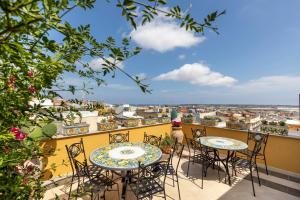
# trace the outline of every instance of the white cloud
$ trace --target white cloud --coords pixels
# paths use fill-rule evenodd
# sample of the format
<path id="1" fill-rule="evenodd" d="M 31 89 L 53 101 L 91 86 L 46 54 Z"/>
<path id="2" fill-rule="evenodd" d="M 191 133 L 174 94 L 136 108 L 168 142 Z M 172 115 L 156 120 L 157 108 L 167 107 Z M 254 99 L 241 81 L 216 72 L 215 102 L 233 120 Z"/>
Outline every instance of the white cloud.
<path id="1" fill-rule="evenodd" d="M 178 57 L 178 59 L 182 60 L 186 58 L 186 55 L 184 54 L 180 54 Z"/>
<path id="2" fill-rule="evenodd" d="M 300 76 L 299 76 L 298 76 L 276 75 L 278 76 L 265 76 L 257 79 L 251 80 L 242 84 L 238 85 L 233 88 L 237 90 L 237 91 L 249 93 L 256 93 L 277 92 L 281 92 L 292 91 L 296 93 L 298 91 L 299 93 L 300 77 Z"/>
<path id="3" fill-rule="evenodd" d="M 89 66 L 93 68 L 95 70 L 101 70 L 103 66 L 101 66 L 105 63 L 103 59 L 101 58 L 96 58 L 92 59 L 89 63 Z M 120 62 L 116 65 L 120 68 L 123 69 L 124 67 L 124 66 L 123 62 Z M 113 62 L 113 58 L 110 57 L 105 59 L 109 60 L 107 61 Z"/>
<path id="4" fill-rule="evenodd" d="M 195 34 L 189 31 L 187 31 L 183 28 L 180 28 L 178 24 L 173 20 L 168 19 L 162 16 L 157 16 L 154 20 L 147 24 L 138 26 L 137 29 L 132 31 L 130 35 L 135 42 L 142 47 L 148 49 L 152 49 L 162 53 L 173 49 L 177 47 L 185 47 L 185 48 L 193 46 L 202 42 L 206 39 L 202 36 L 195 36 Z"/>
<path id="5" fill-rule="evenodd" d="M 205 86 L 231 86 L 237 82 L 237 80 L 229 76 L 226 76 L 218 72 L 216 72 L 212 71 L 209 67 L 202 63 L 195 63 L 191 64 L 186 64 L 177 69 L 171 71 L 166 73 L 161 74 L 153 79 L 158 80 L 167 80 L 182 81 L 187 82 L 191 84 Z"/>

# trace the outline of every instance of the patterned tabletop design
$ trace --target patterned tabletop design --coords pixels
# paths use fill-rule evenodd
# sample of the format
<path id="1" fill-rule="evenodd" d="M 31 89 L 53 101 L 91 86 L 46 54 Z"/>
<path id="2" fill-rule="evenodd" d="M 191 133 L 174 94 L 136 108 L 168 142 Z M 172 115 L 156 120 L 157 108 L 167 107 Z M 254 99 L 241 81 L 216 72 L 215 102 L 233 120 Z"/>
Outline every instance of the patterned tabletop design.
<path id="1" fill-rule="evenodd" d="M 141 143 L 115 143 L 104 147 L 99 148 L 93 151 L 90 155 L 90 161 L 94 164 L 100 167 L 105 169 L 121 171 L 124 170 L 132 170 L 138 168 L 138 163 L 140 160 L 142 164 L 147 165 L 155 162 L 161 159 L 162 155 L 162 151 L 157 147 L 149 144 Z M 120 154 L 124 154 L 123 158 L 120 158 Z"/>
<path id="2" fill-rule="evenodd" d="M 223 137 L 210 136 L 200 137 L 201 143 L 202 145 L 213 148 L 218 149 L 229 150 L 234 151 L 247 149 L 248 147 L 249 146 L 245 143 L 241 141 L 229 138 Z"/>

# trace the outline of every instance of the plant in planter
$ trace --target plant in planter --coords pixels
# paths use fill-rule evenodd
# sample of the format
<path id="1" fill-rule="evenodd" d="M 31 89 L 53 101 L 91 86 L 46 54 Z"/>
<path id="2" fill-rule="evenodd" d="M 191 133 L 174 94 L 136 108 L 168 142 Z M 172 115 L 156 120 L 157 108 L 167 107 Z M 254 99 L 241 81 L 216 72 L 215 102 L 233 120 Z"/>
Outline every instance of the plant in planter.
<path id="1" fill-rule="evenodd" d="M 161 117 L 157 120 L 161 123 L 169 123 L 170 122 L 170 118 L 167 114 L 163 114 L 162 117 Z"/>
<path id="2" fill-rule="evenodd" d="M 135 127 L 139 125 L 140 120 L 136 118 L 126 118 L 128 119 L 124 119 L 123 122 L 123 126 L 126 127 Z"/>
<path id="3" fill-rule="evenodd" d="M 285 122 L 281 121 L 280 122 L 276 123 L 278 122 L 270 122 L 266 124 L 262 124 L 260 128 L 261 131 L 265 133 L 269 133 L 279 135 L 288 135 L 288 127 L 287 127 Z"/>
<path id="4" fill-rule="evenodd" d="M 89 124 L 88 124 L 84 122 L 82 124 L 81 120 L 82 118 L 79 112 L 70 112 L 66 117 L 65 121 L 65 125 L 62 126 L 63 130 L 63 135 L 69 136 L 68 135 L 84 134 L 89 132 Z M 76 115 L 79 116 L 79 123 L 75 123 Z"/>
<path id="5" fill-rule="evenodd" d="M 168 135 L 166 133 L 166 135 L 162 140 L 160 144 L 160 147 L 163 152 L 164 153 L 168 154 L 171 153 L 172 148 L 174 144 L 174 139 Z"/>
<path id="6" fill-rule="evenodd" d="M 110 119 L 102 119 L 100 123 L 97 123 L 98 131 L 102 131 L 109 130 L 117 129 L 118 127 L 117 123 L 116 122 L 113 118 L 108 118 Z"/>
<path id="7" fill-rule="evenodd" d="M 218 126 L 216 125 L 222 121 L 220 118 L 213 116 L 206 116 L 201 120 L 201 124 L 207 126 Z"/>
<path id="8" fill-rule="evenodd" d="M 150 125 L 158 123 L 157 122 L 157 118 L 152 118 L 150 115 L 149 118 L 142 119 L 142 124 L 145 125 Z"/>
<path id="9" fill-rule="evenodd" d="M 194 122 L 194 116 L 192 114 L 188 114 L 188 115 L 183 116 L 181 121 L 184 123 L 188 123 L 189 124 Z"/>

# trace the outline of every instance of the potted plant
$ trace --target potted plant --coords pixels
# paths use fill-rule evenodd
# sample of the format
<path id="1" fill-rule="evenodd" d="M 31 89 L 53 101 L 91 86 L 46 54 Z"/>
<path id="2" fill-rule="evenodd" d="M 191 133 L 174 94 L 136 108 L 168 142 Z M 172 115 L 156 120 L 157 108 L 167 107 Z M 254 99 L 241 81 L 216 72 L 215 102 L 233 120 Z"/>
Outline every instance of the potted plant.
<path id="1" fill-rule="evenodd" d="M 166 133 L 166 135 L 162 140 L 160 146 L 161 149 L 163 153 L 168 154 L 170 154 L 173 146 L 174 144 L 174 139 L 168 135 Z"/>
<path id="2" fill-rule="evenodd" d="M 89 132 L 89 124 L 85 123 L 86 122 L 81 122 L 81 117 L 80 113 L 76 113 L 76 114 L 73 112 L 71 112 L 66 116 L 65 123 L 62 127 L 63 131 L 63 135 L 69 136 L 68 135 L 84 134 Z M 76 115 L 79 116 L 79 123 L 75 123 Z"/>
<path id="3" fill-rule="evenodd" d="M 220 118 L 213 116 L 206 116 L 201 120 L 201 124 L 205 126 L 217 126 L 219 122 L 220 123 L 222 120 Z"/>
<path id="4" fill-rule="evenodd" d="M 249 129 L 248 127 L 249 123 L 248 125 L 245 120 L 241 119 L 239 120 L 236 118 L 233 117 L 229 119 L 230 120 L 226 122 L 226 127 L 232 129 L 245 130 Z"/>
<path id="5" fill-rule="evenodd" d="M 134 118 L 127 118 L 123 120 L 123 126 L 126 127 L 135 127 L 139 125 L 140 119 Z"/>
<path id="6" fill-rule="evenodd" d="M 170 122 L 170 118 L 167 114 L 163 114 L 162 117 L 161 117 L 157 120 L 161 123 L 169 123 Z"/>
<path id="7" fill-rule="evenodd" d="M 281 121 L 277 123 L 278 122 L 271 121 L 273 122 L 267 122 L 261 125 L 260 130 L 265 133 L 269 133 L 279 135 L 288 135 L 288 127 L 287 127 L 285 122 Z"/>
<path id="8" fill-rule="evenodd" d="M 191 114 L 187 114 L 189 115 L 184 115 L 181 120 L 184 124 L 185 123 L 190 124 L 194 122 L 194 116 Z"/>
<path id="9" fill-rule="evenodd" d="M 150 115 L 149 118 L 146 118 L 142 119 L 142 124 L 145 125 L 150 125 L 158 123 L 157 122 L 157 118 L 152 118 Z"/>
<path id="10" fill-rule="evenodd" d="M 103 118 L 100 123 L 97 123 L 97 125 L 98 131 L 113 130 L 118 128 L 118 126 L 116 122 L 113 118 L 108 118 L 110 119 Z"/>

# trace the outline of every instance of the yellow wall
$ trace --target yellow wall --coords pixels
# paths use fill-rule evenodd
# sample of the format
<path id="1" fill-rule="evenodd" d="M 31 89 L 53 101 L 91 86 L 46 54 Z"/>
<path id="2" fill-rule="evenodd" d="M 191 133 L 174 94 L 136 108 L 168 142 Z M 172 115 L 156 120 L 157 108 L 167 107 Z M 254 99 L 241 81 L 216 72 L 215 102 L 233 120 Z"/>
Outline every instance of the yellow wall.
<path id="1" fill-rule="evenodd" d="M 95 149 L 108 144 L 108 132 L 98 132 L 100 133 L 95 133 L 77 136 L 63 138 L 59 138 L 46 141 L 41 143 L 41 147 L 43 148 L 44 154 L 48 155 L 43 160 L 45 179 L 47 179 L 64 175 L 71 172 L 71 166 L 69 165 L 69 161 L 66 150 L 65 145 L 71 145 L 72 143 L 79 142 L 81 137 L 83 140 L 87 157 Z M 170 134 L 171 128 L 171 123 L 161 124 L 144 127 L 138 127 L 126 129 L 110 131 L 112 133 L 126 133 L 128 130 L 130 134 L 129 138 L 131 142 L 143 142 L 144 133 L 160 136 L 162 134 L 164 138 L 165 133 Z"/>
<path id="2" fill-rule="evenodd" d="M 268 166 L 269 166 L 299 174 L 300 174 L 300 139 L 296 138 L 281 136 L 270 135 L 269 138 L 266 149 L 266 154 L 267 162 Z M 207 135 L 216 136 L 222 136 L 240 140 L 246 142 L 247 140 L 247 132 L 243 131 L 220 128 L 212 127 L 207 127 Z M 185 124 L 183 126 L 183 132 L 188 135 L 186 136 L 191 138 L 191 128 L 203 127 L 201 125 Z"/>

